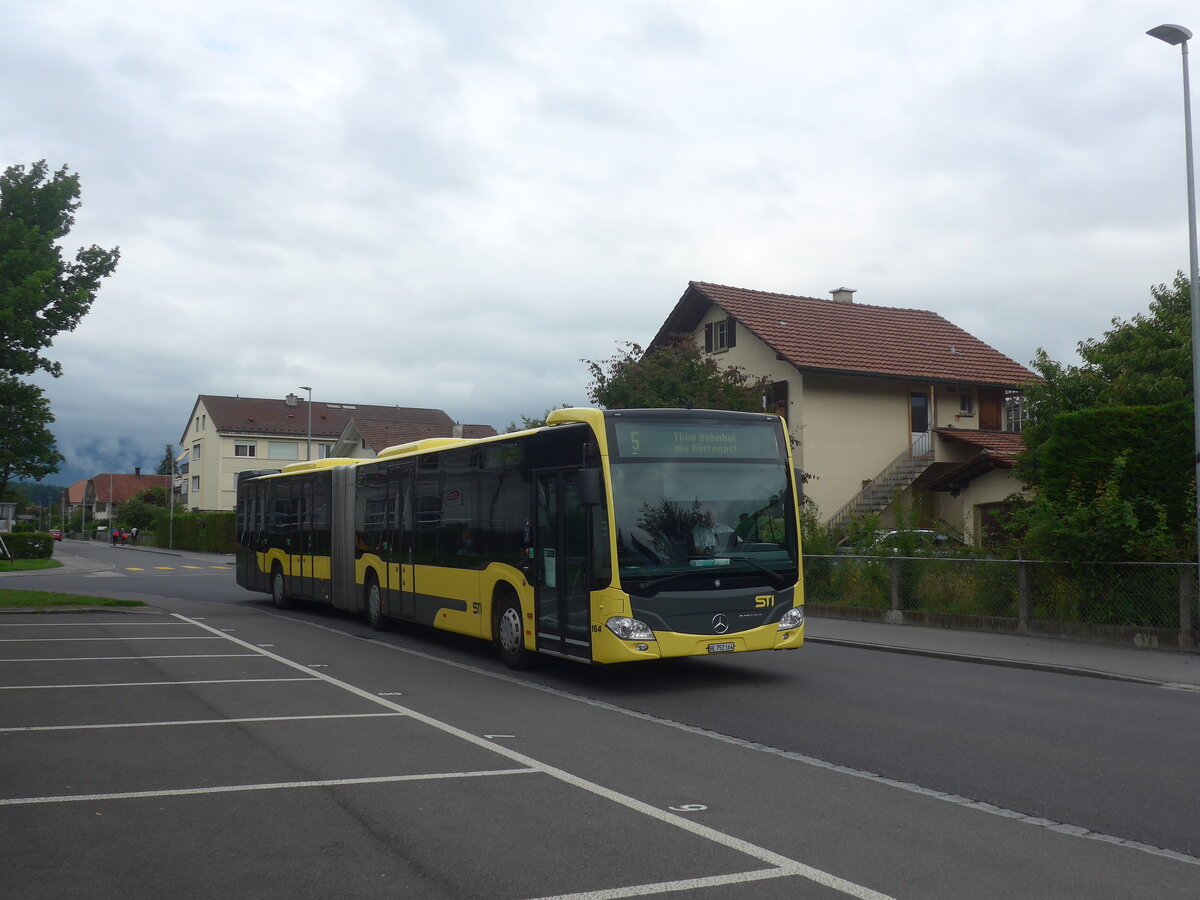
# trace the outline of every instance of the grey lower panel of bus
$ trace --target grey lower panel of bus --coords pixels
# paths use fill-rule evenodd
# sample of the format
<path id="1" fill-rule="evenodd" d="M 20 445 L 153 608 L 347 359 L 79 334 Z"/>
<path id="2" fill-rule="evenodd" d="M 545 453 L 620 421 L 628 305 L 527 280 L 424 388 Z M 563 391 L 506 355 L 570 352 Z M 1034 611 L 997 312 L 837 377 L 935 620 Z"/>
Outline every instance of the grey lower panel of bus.
<path id="1" fill-rule="evenodd" d="M 354 536 L 355 527 L 354 514 L 354 500 L 356 471 L 353 466 L 340 466 L 333 469 L 330 513 L 331 537 L 331 601 L 334 607 L 355 611 L 359 608 L 355 579 Z"/>
<path id="2" fill-rule="evenodd" d="M 424 625 L 436 625 L 438 611 L 446 610 L 466 613 L 468 606 L 466 601 L 416 593 L 407 594 L 406 598 L 410 611 L 402 613 L 400 606 L 402 602 L 398 591 L 388 591 L 389 601 L 386 610 L 388 615 L 412 621 Z"/>

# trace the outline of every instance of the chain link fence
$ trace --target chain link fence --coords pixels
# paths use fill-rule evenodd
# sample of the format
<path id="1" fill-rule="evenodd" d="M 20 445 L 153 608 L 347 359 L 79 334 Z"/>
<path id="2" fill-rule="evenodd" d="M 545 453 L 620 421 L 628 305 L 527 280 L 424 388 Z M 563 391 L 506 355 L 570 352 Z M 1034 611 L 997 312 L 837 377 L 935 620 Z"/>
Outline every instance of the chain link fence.
<path id="1" fill-rule="evenodd" d="M 830 606 L 1012 619 L 1024 630 L 1029 623 L 1038 622 L 1133 628 L 1177 629 L 1190 633 L 1200 628 L 1196 597 L 1197 563 L 1096 563 L 1081 565 L 1053 562 L 943 557 L 905 557 L 805 555 L 804 576 L 806 603 Z"/>

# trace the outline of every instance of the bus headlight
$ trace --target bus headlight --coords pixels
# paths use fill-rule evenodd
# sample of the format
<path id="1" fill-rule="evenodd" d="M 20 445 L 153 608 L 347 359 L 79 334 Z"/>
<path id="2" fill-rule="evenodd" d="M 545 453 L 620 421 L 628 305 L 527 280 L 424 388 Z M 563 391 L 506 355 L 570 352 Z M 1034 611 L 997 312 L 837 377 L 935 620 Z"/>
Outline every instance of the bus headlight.
<path id="1" fill-rule="evenodd" d="M 786 630 L 799 627 L 804 623 L 804 610 L 803 606 L 797 606 L 787 611 L 780 620 L 778 624 L 778 630 Z"/>
<path id="2" fill-rule="evenodd" d="M 621 640 L 655 640 L 654 635 L 647 625 L 638 620 L 626 617 L 612 617 L 607 620 L 606 627 Z"/>

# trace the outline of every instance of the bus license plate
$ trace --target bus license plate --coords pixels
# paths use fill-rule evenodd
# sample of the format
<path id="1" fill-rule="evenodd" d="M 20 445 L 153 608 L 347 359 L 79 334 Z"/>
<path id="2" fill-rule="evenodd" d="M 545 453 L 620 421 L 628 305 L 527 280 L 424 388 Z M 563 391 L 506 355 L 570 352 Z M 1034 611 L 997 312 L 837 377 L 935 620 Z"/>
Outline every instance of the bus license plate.
<path id="1" fill-rule="evenodd" d="M 709 644 L 707 649 L 709 653 L 715 653 L 732 652 L 735 648 L 735 644 L 732 642 L 728 642 L 724 643 L 715 643 Z"/>

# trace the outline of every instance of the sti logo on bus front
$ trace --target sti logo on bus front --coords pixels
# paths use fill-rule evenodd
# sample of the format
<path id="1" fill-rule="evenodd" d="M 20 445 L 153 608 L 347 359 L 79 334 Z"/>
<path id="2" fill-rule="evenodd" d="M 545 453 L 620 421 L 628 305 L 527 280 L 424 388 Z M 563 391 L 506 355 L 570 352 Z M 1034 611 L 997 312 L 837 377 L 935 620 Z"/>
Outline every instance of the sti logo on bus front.
<path id="1" fill-rule="evenodd" d="M 771 594 L 764 594 L 755 597 L 755 607 L 758 609 L 763 609 L 773 607 L 775 604 L 775 595 Z"/>

